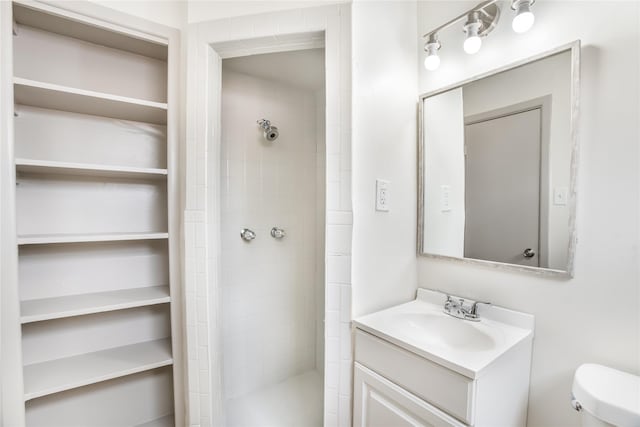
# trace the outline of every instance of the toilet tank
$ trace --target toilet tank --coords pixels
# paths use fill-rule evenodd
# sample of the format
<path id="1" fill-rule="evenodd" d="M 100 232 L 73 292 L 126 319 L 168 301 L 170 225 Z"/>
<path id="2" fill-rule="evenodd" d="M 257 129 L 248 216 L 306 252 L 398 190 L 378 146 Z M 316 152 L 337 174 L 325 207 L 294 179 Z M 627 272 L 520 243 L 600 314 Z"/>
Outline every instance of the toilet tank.
<path id="1" fill-rule="evenodd" d="M 581 411 L 582 425 L 588 427 L 604 427 L 609 426 L 632 427 L 640 427 L 640 377 L 624 372 L 597 364 L 583 364 L 575 372 L 572 390 L 575 408 Z"/>

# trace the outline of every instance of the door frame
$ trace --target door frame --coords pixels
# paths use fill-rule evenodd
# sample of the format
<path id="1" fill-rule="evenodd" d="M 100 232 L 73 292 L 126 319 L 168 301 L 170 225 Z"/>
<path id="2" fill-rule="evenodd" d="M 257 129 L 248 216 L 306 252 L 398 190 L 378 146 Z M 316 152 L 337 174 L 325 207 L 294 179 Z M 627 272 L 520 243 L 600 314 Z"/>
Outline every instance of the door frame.
<path id="1" fill-rule="evenodd" d="M 347 427 L 351 424 L 352 356 L 350 323 L 351 317 L 351 238 L 352 234 L 351 163 L 351 4 L 344 4 L 298 9 L 223 19 L 192 24 L 187 28 L 186 65 L 186 139 L 183 150 L 186 187 L 184 205 L 185 253 L 184 268 L 188 385 L 187 401 L 189 426 L 222 425 L 224 417 L 222 390 L 221 330 L 220 301 L 220 190 L 219 186 L 221 103 L 221 58 L 319 47 L 319 42 L 325 47 L 325 88 L 326 92 L 325 129 L 326 152 L 349 168 L 341 171 L 339 182 L 326 181 L 325 228 L 325 324 L 338 319 L 338 336 L 333 335 L 334 328 L 324 328 L 325 347 L 324 376 L 324 425 Z M 329 307 L 327 295 L 341 295 L 339 307 Z M 349 248 L 338 253 L 332 250 L 343 240 L 349 242 Z"/>

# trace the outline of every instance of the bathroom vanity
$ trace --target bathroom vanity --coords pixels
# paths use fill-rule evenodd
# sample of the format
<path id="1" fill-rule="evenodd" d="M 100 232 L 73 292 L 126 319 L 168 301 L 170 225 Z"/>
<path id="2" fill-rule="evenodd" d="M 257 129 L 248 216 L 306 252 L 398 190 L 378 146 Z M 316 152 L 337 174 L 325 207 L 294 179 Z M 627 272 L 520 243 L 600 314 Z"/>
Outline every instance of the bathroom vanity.
<path id="1" fill-rule="evenodd" d="M 534 333 L 534 316 L 494 306 L 479 306 L 478 318 L 473 321 L 456 318 L 444 312 L 447 295 L 419 288 L 416 300 L 354 320 L 355 334 L 354 399 L 354 427 L 385 426 L 525 426 L 526 422 L 532 344 Z"/>

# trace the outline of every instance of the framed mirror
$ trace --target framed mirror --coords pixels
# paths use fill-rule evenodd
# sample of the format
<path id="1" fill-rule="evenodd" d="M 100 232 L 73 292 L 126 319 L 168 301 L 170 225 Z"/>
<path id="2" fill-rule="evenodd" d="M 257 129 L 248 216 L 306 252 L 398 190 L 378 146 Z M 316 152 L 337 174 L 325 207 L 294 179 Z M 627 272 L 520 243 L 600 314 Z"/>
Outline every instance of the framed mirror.
<path id="1" fill-rule="evenodd" d="M 474 263 L 488 263 L 503 268 L 534 271 L 543 274 L 572 276 L 576 236 L 575 219 L 577 144 L 576 127 L 578 105 L 580 41 L 576 41 L 551 51 L 422 96 L 419 101 L 419 176 L 418 253 L 425 256 L 456 259 Z"/>

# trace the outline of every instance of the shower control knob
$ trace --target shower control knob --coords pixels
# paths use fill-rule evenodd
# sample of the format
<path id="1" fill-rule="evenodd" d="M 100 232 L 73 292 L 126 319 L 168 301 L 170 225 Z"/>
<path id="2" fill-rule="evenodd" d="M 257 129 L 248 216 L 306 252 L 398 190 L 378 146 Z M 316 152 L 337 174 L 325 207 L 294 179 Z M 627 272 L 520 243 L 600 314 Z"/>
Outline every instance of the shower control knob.
<path id="1" fill-rule="evenodd" d="M 281 239 L 285 237 L 286 235 L 285 231 L 284 230 L 277 227 L 273 227 L 271 230 L 271 236 L 276 239 Z"/>
<path id="2" fill-rule="evenodd" d="M 255 232 L 247 228 L 245 228 L 241 230 L 240 235 L 242 239 L 248 242 L 249 242 L 255 239 L 256 235 Z"/>

